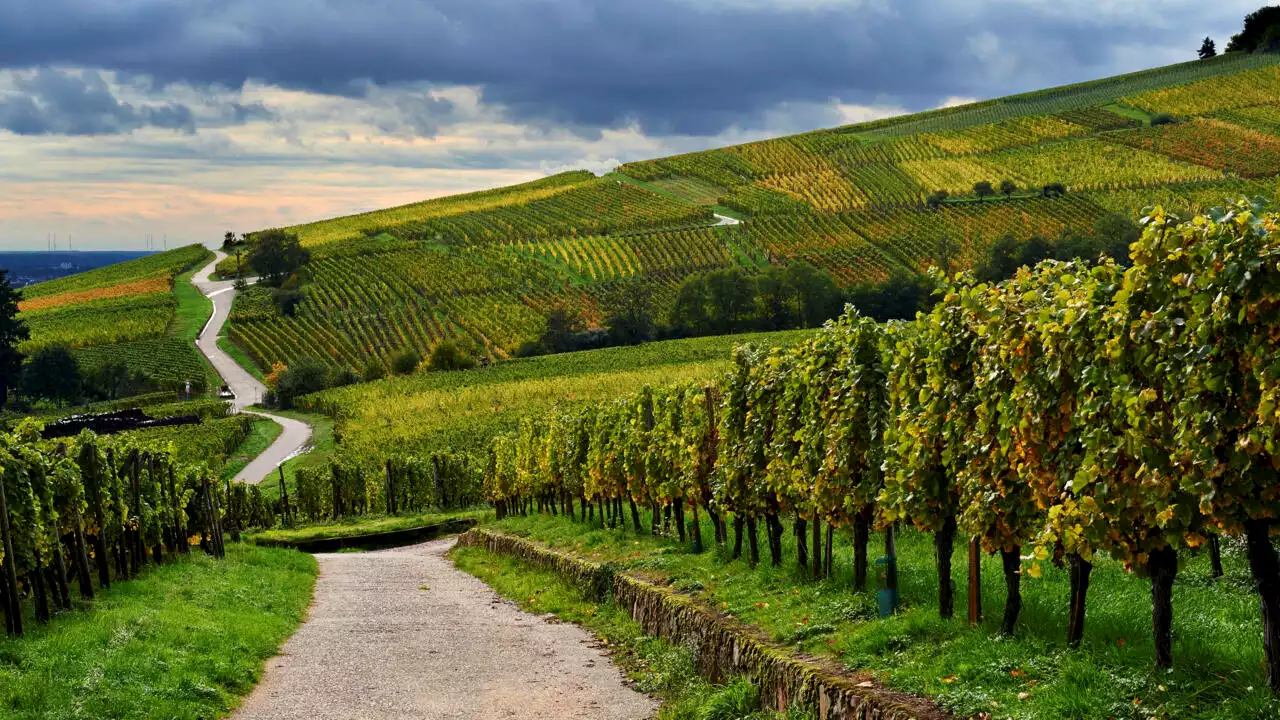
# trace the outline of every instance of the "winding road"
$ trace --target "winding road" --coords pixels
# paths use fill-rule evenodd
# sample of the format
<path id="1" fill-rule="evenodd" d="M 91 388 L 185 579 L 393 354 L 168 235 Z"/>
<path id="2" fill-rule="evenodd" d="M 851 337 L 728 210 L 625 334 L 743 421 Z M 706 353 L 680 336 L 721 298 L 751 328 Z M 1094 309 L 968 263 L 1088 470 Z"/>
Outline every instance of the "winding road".
<path id="1" fill-rule="evenodd" d="M 209 278 L 219 261 L 227 257 L 225 253 L 215 251 L 215 260 L 192 276 L 192 284 L 213 302 L 214 311 L 196 341 L 196 346 L 208 359 L 235 395 L 234 408 L 239 411 L 260 401 L 266 392 L 265 386 L 255 378 L 218 346 L 216 340 L 227 320 L 236 292 L 233 281 L 214 281 Z M 258 484 L 285 461 L 305 451 L 311 437 L 311 427 L 307 423 L 253 410 L 252 414 L 269 419 L 282 426 L 283 430 L 271 446 L 251 462 L 233 479 L 237 482 Z"/>

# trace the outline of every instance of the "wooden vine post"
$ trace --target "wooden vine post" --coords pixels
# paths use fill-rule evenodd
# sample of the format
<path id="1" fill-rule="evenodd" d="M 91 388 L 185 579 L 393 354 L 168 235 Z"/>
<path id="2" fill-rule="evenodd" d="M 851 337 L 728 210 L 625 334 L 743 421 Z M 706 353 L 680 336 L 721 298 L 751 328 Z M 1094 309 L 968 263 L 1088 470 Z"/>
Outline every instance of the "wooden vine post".
<path id="1" fill-rule="evenodd" d="M 981 622 L 982 616 L 981 577 L 981 548 L 977 537 L 972 537 L 969 544 L 968 620 L 970 625 L 975 626 Z"/>
<path id="2" fill-rule="evenodd" d="M 279 477 L 279 482 L 281 502 L 282 525 L 289 525 L 290 511 L 288 494 L 282 465 L 278 467 Z"/>

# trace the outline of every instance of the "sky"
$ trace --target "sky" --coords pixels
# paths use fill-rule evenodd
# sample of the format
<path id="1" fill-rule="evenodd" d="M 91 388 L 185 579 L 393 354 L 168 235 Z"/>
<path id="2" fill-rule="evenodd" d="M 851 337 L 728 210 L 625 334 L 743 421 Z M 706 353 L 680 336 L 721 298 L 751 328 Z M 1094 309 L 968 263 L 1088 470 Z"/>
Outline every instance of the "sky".
<path id="1" fill-rule="evenodd" d="M 45 249 L 55 237 L 59 249 L 128 249 L 220 242 L 224 231 L 245 232 L 525 181 L 570 168 L 603 172 L 624 163 L 1071 83 L 1193 59 L 1203 37 L 1212 36 L 1221 48 L 1260 0 L 691 0 L 0 0 L 0 249 Z"/>

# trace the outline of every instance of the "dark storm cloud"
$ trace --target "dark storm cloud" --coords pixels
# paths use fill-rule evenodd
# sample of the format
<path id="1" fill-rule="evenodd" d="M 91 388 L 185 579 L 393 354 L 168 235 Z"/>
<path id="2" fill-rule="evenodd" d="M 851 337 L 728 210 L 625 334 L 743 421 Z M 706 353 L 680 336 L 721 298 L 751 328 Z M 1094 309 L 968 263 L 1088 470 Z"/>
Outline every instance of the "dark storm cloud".
<path id="1" fill-rule="evenodd" d="M 14 91 L 0 95 L 0 127 L 21 135 L 97 135 L 123 133 L 147 126 L 190 132 L 194 130 L 193 112 L 188 107 L 178 104 L 137 106 L 118 100 L 98 71 L 72 71 L 44 68 L 31 73 L 16 76 Z"/>
<path id="2" fill-rule="evenodd" d="M 57 64 L 111 69 L 168 82 L 240 88 L 248 80 L 323 93 L 360 96 L 370 83 L 383 87 L 421 84 L 482 86 L 485 103 L 502 106 L 513 119 L 576 129 L 614 127 L 636 121 L 649 134 L 713 134 L 731 126 L 757 124 L 765 111 L 784 102 L 896 102 L 914 110 L 953 95 L 985 97 L 1134 68 L 1117 66 L 1113 50 L 1120 46 L 1189 46 L 1207 31 L 1239 23 L 1236 11 L 1189 0 L 1162 2 L 1163 17 L 1178 16 L 1176 30 L 1152 28 L 1162 13 L 1118 12 L 1114 2 L 1031 3 L 990 0 L 877 0 L 865 2 L 686 0 L 211 0 L 9 0 L 0 7 L 0 66 L 15 68 Z M 415 132 L 434 135 L 445 107 L 407 108 Z"/>

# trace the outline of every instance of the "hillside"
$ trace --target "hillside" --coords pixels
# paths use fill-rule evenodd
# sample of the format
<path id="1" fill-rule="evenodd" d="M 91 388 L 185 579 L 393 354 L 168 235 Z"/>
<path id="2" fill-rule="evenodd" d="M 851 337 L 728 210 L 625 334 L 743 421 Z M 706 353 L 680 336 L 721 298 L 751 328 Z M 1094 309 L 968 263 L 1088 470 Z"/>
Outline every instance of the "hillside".
<path id="1" fill-rule="evenodd" d="M 549 309 L 563 304 L 595 323 L 608 313 L 611 294 L 628 282 L 645 286 L 659 315 L 668 307 L 681 280 L 697 270 L 804 260 L 827 271 L 843 286 L 881 282 L 898 273 L 919 273 L 943 257 L 964 268 L 996 237 L 1088 233 L 1099 218 L 1115 212 L 1135 216 L 1146 204 L 1163 203 L 1183 213 L 1219 204 L 1229 197 L 1275 194 L 1280 162 L 1280 65 L 1275 55 L 1228 56 L 980 103 L 715 150 L 628 164 L 603 179 L 579 171 L 507 188 L 463 195 L 288 228 L 313 251 L 308 294 L 293 317 L 281 316 L 262 289 L 238 297 L 229 335 L 264 367 L 308 354 L 358 372 L 372 354 L 385 358 L 407 346 L 423 354 L 443 338 L 458 338 L 493 358 L 507 357 L 521 342 L 536 336 Z M 1019 191 L 981 201 L 969 196 L 975 182 L 1013 180 Z M 925 202 L 938 189 L 952 195 L 935 210 Z M 718 224 L 712 210 L 745 219 L 740 225 Z M 1065 196 L 1046 197 L 1042 187 L 1056 182 L 1065 186 Z"/>
<path id="2" fill-rule="evenodd" d="M 197 390 L 209 384 L 207 367 L 191 342 L 207 315 L 207 302 L 189 285 L 184 275 L 213 257 L 203 246 L 193 245 L 22 288 L 20 316 L 30 330 L 31 338 L 18 348 L 27 355 L 55 345 L 70 347 L 87 374 L 110 365 L 124 365 L 162 389 L 183 389 L 188 379 Z"/>

